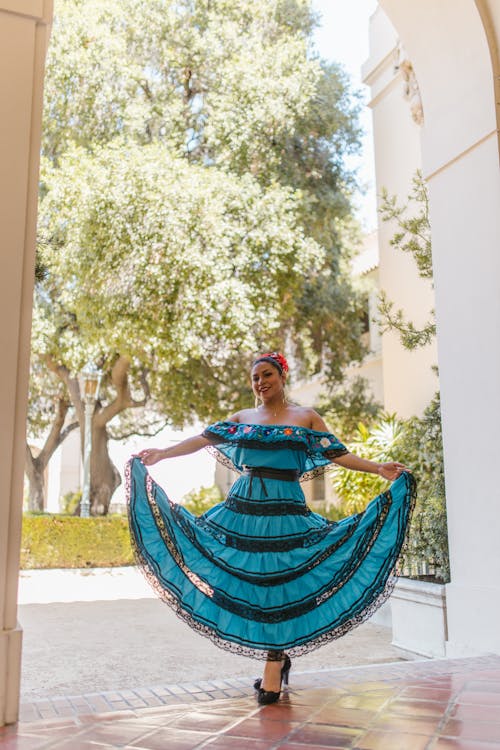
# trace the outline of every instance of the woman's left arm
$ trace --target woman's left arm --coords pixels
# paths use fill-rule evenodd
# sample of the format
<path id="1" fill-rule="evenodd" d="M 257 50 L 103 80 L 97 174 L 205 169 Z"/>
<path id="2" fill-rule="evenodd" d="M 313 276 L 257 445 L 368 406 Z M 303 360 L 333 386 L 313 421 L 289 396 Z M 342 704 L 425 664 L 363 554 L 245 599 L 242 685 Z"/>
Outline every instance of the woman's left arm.
<path id="1" fill-rule="evenodd" d="M 359 471 L 370 473 L 377 474 L 388 480 L 392 481 L 398 478 L 403 472 L 408 470 L 404 465 L 398 462 L 384 462 L 380 463 L 359 457 L 351 453 L 347 453 L 332 459 L 332 462 L 349 469 Z M 329 432 L 328 428 L 324 421 L 316 412 L 312 411 L 311 428 L 315 430 Z"/>
<path id="2" fill-rule="evenodd" d="M 398 462 L 387 462 L 379 463 L 359 457 L 352 453 L 348 453 L 331 460 L 337 464 L 348 469 L 370 473 L 377 474 L 388 480 L 392 481 L 398 478 L 403 472 L 408 470 L 404 465 Z"/>

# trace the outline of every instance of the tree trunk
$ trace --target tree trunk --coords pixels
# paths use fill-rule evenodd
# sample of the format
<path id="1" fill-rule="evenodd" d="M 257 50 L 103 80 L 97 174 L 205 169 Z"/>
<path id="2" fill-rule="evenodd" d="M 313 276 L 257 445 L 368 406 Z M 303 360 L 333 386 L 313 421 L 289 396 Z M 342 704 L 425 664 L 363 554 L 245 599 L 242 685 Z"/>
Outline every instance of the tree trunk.
<path id="1" fill-rule="evenodd" d="M 107 431 L 106 426 L 97 425 L 94 419 L 92 430 L 91 477 L 90 502 L 92 515 L 107 515 L 113 493 L 121 483 L 121 478 L 109 455 L 108 446 L 109 437 Z"/>
<path id="2" fill-rule="evenodd" d="M 38 461 L 32 457 L 31 451 L 27 445 L 25 468 L 29 484 L 29 488 L 28 511 L 39 511 L 43 512 L 44 508 L 45 489 L 44 482 L 44 466 L 40 466 Z"/>

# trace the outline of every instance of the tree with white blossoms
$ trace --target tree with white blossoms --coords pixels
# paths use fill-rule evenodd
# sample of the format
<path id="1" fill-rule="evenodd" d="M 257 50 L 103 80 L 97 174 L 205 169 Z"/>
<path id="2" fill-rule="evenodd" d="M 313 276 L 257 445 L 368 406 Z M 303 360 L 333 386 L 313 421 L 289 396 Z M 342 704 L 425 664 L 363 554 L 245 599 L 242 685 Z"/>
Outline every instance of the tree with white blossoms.
<path id="1" fill-rule="evenodd" d="M 135 433 L 151 434 L 167 422 L 176 426 L 224 415 L 248 400 L 247 366 L 254 351 L 290 342 L 307 370 L 325 367 L 332 383 L 341 381 L 343 366 L 361 356 L 359 303 L 349 284 L 345 240 L 352 228 L 350 198 L 354 180 L 344 166 L 344 154 L 358 147 L 356 112 L 340 69 L 325 65 L 312 54 L 310 41 L 314 20 L 307 0 L 151 0 L 146 5 L 136 0 L 109 3 L 104 0 L 58 0 L 47 65 L 29 431 L 33 435 L 49 434 L 38 460 L 27 449 L 32 508 L 39 507 L 43 467 L 71 428 L 83 429 L 83 405 L 77 375 L 90 358 L 105 372 L 93 419 L 93 449 L 91 463 L 91 512 L 105 513 L 120 478 L 106 450 L 109 439 Z"/>

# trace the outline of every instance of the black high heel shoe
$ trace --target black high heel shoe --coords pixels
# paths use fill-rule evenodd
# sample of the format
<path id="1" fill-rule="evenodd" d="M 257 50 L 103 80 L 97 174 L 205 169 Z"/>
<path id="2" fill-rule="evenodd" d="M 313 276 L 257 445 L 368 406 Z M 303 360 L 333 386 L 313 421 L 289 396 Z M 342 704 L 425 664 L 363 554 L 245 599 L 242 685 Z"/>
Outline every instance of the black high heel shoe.
<path id="1" fill-rule="evenodd" d="M 271 704 L 278 701 L 281 693 L 281 684 L 288 685 L 289 681 L 289 674 L 291 667 L 291 661 L 288 655 L 284 653 L 284 663 L 281 668 L 280 677 L 280 690 L 279 692 L 263 690 L 261 686 L 262 682 L 262 678 L 257 679 L 254 683 L 254 687 L 258 692 L 257 700 L 259 704 L 264 705 Z M 268 659 L 274 661 L 277 659 Z"/>

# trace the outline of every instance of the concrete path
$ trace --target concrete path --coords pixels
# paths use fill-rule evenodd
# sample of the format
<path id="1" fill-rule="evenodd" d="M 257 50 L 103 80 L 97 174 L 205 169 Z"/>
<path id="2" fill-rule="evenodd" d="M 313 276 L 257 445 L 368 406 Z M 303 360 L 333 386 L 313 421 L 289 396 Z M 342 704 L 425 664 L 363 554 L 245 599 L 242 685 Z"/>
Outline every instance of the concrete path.
<path id="1" fill-rule="evenodd" d="M 157 599 L 138 571 L 133 568 L 82 571 L 23 571 L 20 579 L 19 602 L 19 618 L 24 631 L 21 698 L 23 702 L 40 698 L 143 687 L 156 685 L 235 677 L 252 677 L 260 674 L 260 662 L 226 653 L 192 630 L 173 614 L 169 608 Z M 298 671 L 319 670 L 401 660 L 400 652 L 391 645 L 390 629 L 368 622 L 331 644 L 296 660 L 293 668 Z"/>

